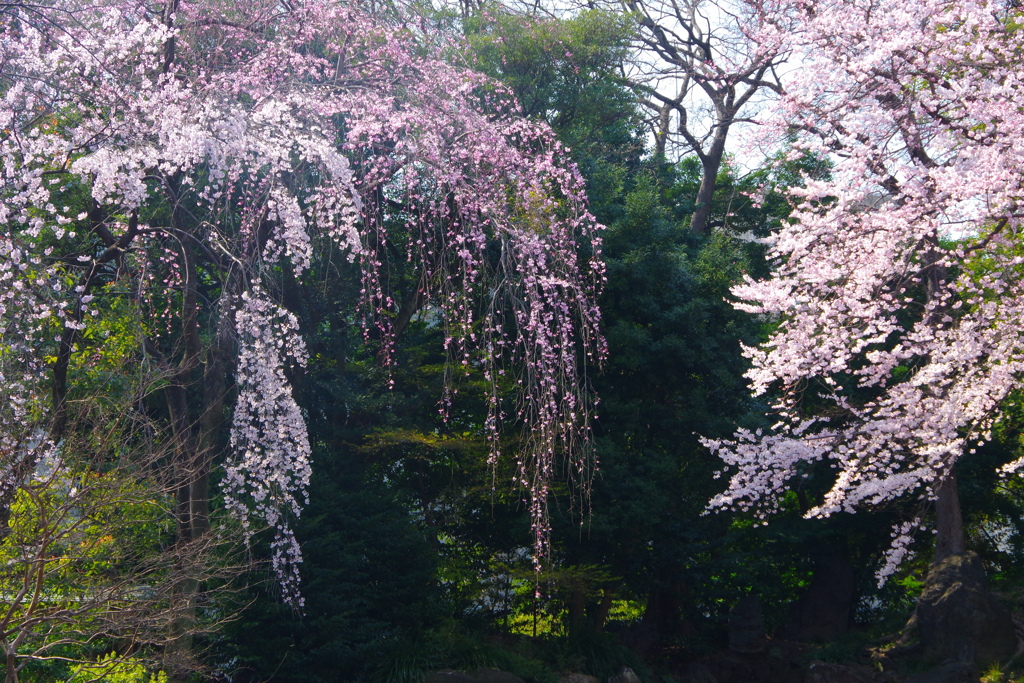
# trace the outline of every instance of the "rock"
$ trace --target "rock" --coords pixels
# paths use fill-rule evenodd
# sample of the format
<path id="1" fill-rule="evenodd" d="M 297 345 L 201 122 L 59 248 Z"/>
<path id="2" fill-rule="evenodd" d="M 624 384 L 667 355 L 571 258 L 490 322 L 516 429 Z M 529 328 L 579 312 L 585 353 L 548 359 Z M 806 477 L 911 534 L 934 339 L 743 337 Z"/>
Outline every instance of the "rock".
<path id="1" fill-rule="evenodd" d="M 491 668 L 479 668 L 472 673 L 472 678 L 481 683 L 525 683 L 522 679 L 512 673 Z"/>
<path id="2" fill-rule="evenodd" d="M 762 608 L 760 600 L 756 595 L 747 595 L 738 601 L 736 605 L 730 610 L 728 631 L 729 649 L 735 652 L 747 654 L 760 652 L 764 650 L 766 643 L 765 631 L 762 614 Z"/>
<path id="3" fill-rule="evenodd" d="M 623 667 L 619 674 L 609 677 L 607 683 L 642 683 L 639 677 L 631 668 Z"/>
<path id="4" fill-rule="evenodd" d="M 559 683 L 600 683 L 599 679 L 593 676 L 581 673 L 569 673 L 559 679 Z"/>
<path id="5" fill-rule="evenodd" d="M 976 683 L 979 675 L 971 664 L 960 662 L 955 662 L 932 670 L 908 677 L 905 683 Z"/>
<path id="6" fill-rule="evenodd" d="M 870 667 L 864 666 L 814 661 L 809 665 L 805 683 L 873 683 L 876 679 L 873 671 Z"/>
<path id="7" fill-rule="evenodd" d="M 1016 638 L 1010 613 L 990 592 L 981 562 L 976 554 L 969 552 L 948 557 L 930 570 L 914 614 L 906 629 L 919 640 L 924 658 L 942 662 L 968 663 L 984 666 L 997 662 L 1004 662 L 1014 655 L 1016 648 Z"/>

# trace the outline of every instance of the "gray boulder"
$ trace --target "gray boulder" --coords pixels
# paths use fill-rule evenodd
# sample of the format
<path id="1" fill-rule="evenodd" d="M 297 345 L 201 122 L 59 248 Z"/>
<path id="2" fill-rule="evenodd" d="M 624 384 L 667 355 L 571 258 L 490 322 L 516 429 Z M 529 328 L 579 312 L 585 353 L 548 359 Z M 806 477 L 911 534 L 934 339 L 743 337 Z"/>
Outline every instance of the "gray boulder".
<path id="1" fill-rule="evenodd" d="M 559 679 L 559 683 L 600 683 L 598 678 L 587 674 L 579 673 L 569 673 Z"/>
<path id="2" fill-rule="evenodd" d="M 923 657 L 934 661 L 964 663 L 984 666 L 997 662 L 1004 662 L 1014 655 L 1016 648 L 1016 638 L 1010 613 L 996 598 L 989 589 L 981 561 L 975 553 L 969 552 L 950 556 L 933 567 L 928 575 L 914 615 L 907 626 L 908 635 L 918 640 Z"/>
<path id="3" fill-rule="evenodd" d="M 623 667 L 619 674 L 612 676 L 608 678 L 608 683 L 642 683 L 639 677 L 631 668 Z"/>

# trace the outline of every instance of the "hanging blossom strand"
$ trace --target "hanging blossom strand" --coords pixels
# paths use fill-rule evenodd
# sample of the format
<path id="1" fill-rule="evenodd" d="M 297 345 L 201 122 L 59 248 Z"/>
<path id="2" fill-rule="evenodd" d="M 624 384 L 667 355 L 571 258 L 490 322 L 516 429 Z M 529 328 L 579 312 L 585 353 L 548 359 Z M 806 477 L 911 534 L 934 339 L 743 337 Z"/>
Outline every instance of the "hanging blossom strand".
<path id="1" fill-rule="evenodd" d="M 299 336 L 297 318 L 269 299 L 258 284 L 242 295 L 242 303 L 235 315 L 239 347 L 236 373 L 239 392 L 235 408 L 230 440 L 236 456 L 226 469 L 224 488 L 229 509 L 237 514 L 248 532 L 250 515 L 254 514 L 276 534 L 272 542 L 274 571 L 279 576 L 286 601 L 301 607 L 303 601 L 298 589 L 301 552 L 289 521 L 290 516 L 298 517 L 308 498 L 307 490 L 311 474 L 310 446 L 305 422 L 285 373 L 288 364 L 305 366 L 307 359 L 305 344 Z"/>
<path id="2" fill-rule="evenodd" d="M 235 329 L 239 357 L 223 361 L 223 378 L 236 363 L 239 388 L 226 490 L 230 510 L 275 528 L 275 566 L 290 599 L 296 600 L 298 550 L 288 520 L 298 514 L 310 476 L 308 437 L 285 374 L 287 364 L 304 362 L 297 327 L 277 300 L 277 282 L 286 261 L 300 278 L 311 269 L 317 241 L 332 240 L 362 269 L 364 322 L 391 358 L 399 305 L 383 285 L 393 254 L 404 254 L 419 272 L 422 300 L 440 308 L 447 334 L 451 377 L 481 365 L 491 387 L 486 432 L 496 461 L 511 428 L 524 435 L 514 450 L 532 519 L 538 556 L 548 547 L 547 496 L 558 459 L 567 458 L 577 478 L 589 471 L 589 416 L 594 404 L 586 371 L 605 353 L 596 303 L 604 277 L 598 225 L 588 210 L 583 180 L 548 127 L 523 120 L 509 92 L 483 76 L 450 63 L 451 46 L 426 45 L 420 38 L 429 28 L 369 15 L 352 3 L 313 0 L 179 3 L 172 12 L 152 14 L 133 0 L 57 0 L 42 7 L 12 7 L 0 17 L 4 40 L 0 124 L 0 217 L 10 229 L 0 242 L 0 364 L 8 406 L 0 418 L 40 425 L 50 377 L 44 358 L 57 357 L 65 371 L 78 341 L 103 319 L 90 301 L 112 282 L 155 311 L 161 329 L 145 330 L 147 345 L 184 388 L 203 364 L 201 344 L 212 338 L 211 352 L 226 353 Z M 209 454 L 189 454 L 199 416 L 185 414 L 177 423 L 180 462 L 203 461 Z M 5 422 L 0 440 L 8 454 L 17 450 L 16 424 Z M 187 343 L 169 343 L 175 333 Z"/>

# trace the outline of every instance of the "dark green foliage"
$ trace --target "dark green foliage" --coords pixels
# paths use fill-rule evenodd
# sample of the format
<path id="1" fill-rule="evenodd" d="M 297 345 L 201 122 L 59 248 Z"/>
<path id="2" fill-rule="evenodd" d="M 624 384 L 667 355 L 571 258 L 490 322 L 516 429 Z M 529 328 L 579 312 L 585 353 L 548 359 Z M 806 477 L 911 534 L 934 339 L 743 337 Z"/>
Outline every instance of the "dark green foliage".
<path id="1" fill-rule="evenodd" d="M 547 120 L 570 147 L 587 180 L 597 217 L 609 226 L 604 245 L 609 280 L 601 303 L 609 347 L 608 365 L 595 381 L 602 402 L 596 426 L 599 473 L 593 484 L 588 515 L 582 521 L 568 497 L 556 507 L 556 540 L 562 549 L 554 576 L 572 567 L 588 567 L 607 578 L 587 582 L 558 578 L 552 585 L 554 605 L 565 610 L 567 627 L 577 637 L 604 627 L 601 600 L 631 599 L 644 606 L 644 621 L 667 637 L 690 629 L 696 614 L 722 625 L 730 605 L 741 595 L 753 589 L 773 604 L 785 604 L 805 584 L 814 557 L 794 552 L 792 528 L 764 532 L 732 523 L 727 515 L 701 516 L 707 502 L 721 486 L 712 477 L 719 465 L 699 443 L 698 436 L 729 436 L 739 420 L 756 427 L 767 406 L 748 397 L 740 343 L 755 344 L 763 335 L 762 323 L 731 308 L 729 289 L 745 275 L 760 276 L 768 271 L 758 242 L 789 214 L 789 204 L 780 190 L 800 181 L 800 173 L 826 174 L 827 166 L 803 160 L 739 177 L 727 161 L 719 175 L 708 238 L 696 238 L 688 228 L 700 180 L 701 164 L 693 157 L 672 165 L 657 159 L 641 163 L 643 139 L 636 124 L 636 98 L 618 76 L 629 20 L 590 12 L 568 21 L 544 21 L 490 9 L 466 23 L 481 68 L 510 86 L 529 115 Z M 609 626 L 630 629 L 629 622 Z M 773 623 L 785 617 L 772 612 Z"/>
<path id="2" fill-rule="evenodd" d="M 599 564 L 622 579 L 619 592 L 646 603 L 646 622 L 666 635 L 685 629 L 685 614 L 723 615 L 757 577 L 758 566 L 771 573 L 761 547 L 749 553 L 724 548 L 730 525 L 726 515 L 702 516 L 705 505 L 718 489 L 712 473 L 720 466 L 699 443 L 698 437 L 730 435 L 738 419 L 750 421 L 764 406 L 749 400 L 740 343 L 757 343 L 761 324 L 731 307 L 729 290 L 744 274 L 761 267 L 762 247 L 720 230 L 705 239 L 695 238 L 685 225 L 692 210 L 682 199 L 694 196 L 699 178 L 695 164 L 685 161 L 676 167 L 657 166 L 635 176 L 623 198 L 623 215 L 610 225 L 605 244 L 609 278 L 602 304 L 609 347 L 608 365 L 596 383 L 602 402 L 597 426 L 600 473 L 593 486 L 592 513 L 580 536 L 564 528 L 562 535 L 570 561 Z M 720 186 L 724 208 L 735 198 L 737 182 L 726 169 Z M 754 227 L 762 234 L 775 217 L 762 214 Z M 722 576 L 734 576 L 727 590 L 722 584 Z M 708 596 L 699 592 L 710 587 L 718 595 Z"/>
<path id="3" fill-rule="evenodd" d="M 476 52 L 476 65 L 511 88 L 528 116 L 549 122 L 581 167 L 597 218 L 606 224 L 607 286 L 601 303 L 609 349 L 608 362 L 594 382 L 602 401 L 594 428 L 600 465 L 583 515 L 566 482 L 557 487 L 553 501 L 556 552 L 536 577 L 525 554 L 531 535 L 509 463 L 490 471 L 482 429 L 485 412 L 481 379 L 475 371 L 459 379 L 447 420 L 438 415 L 445 361 L 439 326 L 428 308 L 416 311 L 400 336 L 393 367 L 381 368 L 373 335 L 363 336 L 351 305 L 359 286 L 337 255 L 325 254 L 315 281 L 328 281 L 316 294 L 296 292 L 289 306 L 300 318 L 312 359 L 300 383 L 316 451 L 316 473 L 310 504 L 299 526 L 306 557 L 303 570 L 307 610 L 301 619 L 261 597 L 231 638 L 242 680 L 411 682 L 439 668 L 495 667 L 531 681 L 551 683 L 556 672 L 582 671 L 604 678 L 627 666 L 648 676 L 642 656 L 621 644 L 646 631 L 690 658 L 724 647 L 728 611 L 743 594 L 761 596 L 769 630 L 786 623 L 789 604 L 808 588 L 821 558 L 838 551 L 856 564 L 859 592 L 880 598 L 869 605 L 906 607 L 906 581 L 875 592 L 873 566 L 899 510 L 811 523 L 800 517 L 822 490 L 813 475 L 786 500 L 784 513 L 766 530 L 732 514 L 702 515 L 707 502 L 723 485 L 713 477 L 720 465 L 699 442 L 699 436 L 728 437 L 738 424 L 762 426 L 767 404 L 748 397 L 741 346 L 762 340 L 766 324 L 732 308 L 729 289 L 743 278 L 767 273 L 762 239 L 789 214 L 784 188 L 801 182 L 801 173 L 827 174 L 827 164 L 804 160 L 740 176 L 727 161 L 719 175 L 708 237 L 697 237 L 688 229 L 701 174 L 698 160 L 643 160 L 644 140 L 638 124 L 636 97 L 618 76 L 632 19 L 590 11 L 562 21 L 526 18 L 493 6 L 461 22 Z M 385 283 L 396 301 L 406 301 L 420 278 L 401 258 L 393 259 Z M 542 626 L 534 638 L 523 635 L 531 619 Z M 540 580 L 542 598 L 533 598 L 532 581 Z"/>
<path id="4" fill-rule="evenodd" d="M 629 667 L 646 679 L 650 675 L 641 658 L 633 651 L 621 644 L 618 639 L 609 635 L 582 632 L 552 641 L 549 646 L 559 669 L 583 672 L 596 677 L 600 680 L 605 680 L 619 673 L 623 667 Z"/>
<path id="5" fill-rule="evenodd" d="M 627 53 L 628 38 L 633 29 L 632 17 L 589 9 L 561 22 L 524 16 L 493 6 L 466 20 L 464 29 L 476 55 L 476 68 L 498 79 L 513 92 L 527 117 L 544 120 L 552 126 L 561 141 L 568 146 L 586 181 L 592 212 L 602 221 L 609 222 L 620 207 L 623 185 L 639 165 L 644 149 L 635 96 L 621 76 L 620 66 Z"/>
<path id="6" fill-rule="evenodd" d="M 434 626 L 441 616 L 436 607 L 435 561 L 430 545 L 405 508 L 395 503 L 386 491 L 367 488 L 349 492 L 325 475 L 312 487 L 310 503 L 299 530 L 304 552 L 303 592 L 307 603 L 302 617 L 263 596 L 247 613 L 229 638 L 240 671 L 234 680 L 266 680 L 323 682 L 365 680 L 407 639 Z"/>
<path id="7" fill-rule="evenodd" d="M 1020 457 L 1024 452 L 1024 407 L 1019 396 L 1015 396 L 1006 409 L 1006 416 L 994 431 L 992 439 L 976 449 L 975 454 L 958 462 L 957 471 L 962 506 L 971 546 L 984 560 L 994 583 L 1007 588 L 1024 580 L 1024 483 L 1019 476 L 1000 477 L 997 473 L 999 467 Z"/>
<path id="8" fill-rule="evenodd" d="M 371 347 L 365 347 L 353 308 L 355 282 L 342 259 L 328 250 L 322 262 L 326 285 L 317 290 L 290 287 L 286 273 L 283 282 L 287 302 L 299 317 L 309 345 L 310 361 L 303 376 L 297 378 L 300 403 L 306 407 L 316 475 L 311 482 L 309 503 L 296 527 L 304 553 L 302 589 L 306 604 L 301 616 L 276 602 L 272 585 L 265 584 L 253 593 L 254 602 L 224 640 L 219 658 L 234 680 L 266 680 L 323 682 L 367 680 L 406 640 L 434 626 L 443 616 L 437 581 L 437 557 L 431 537 L 426 533 L 415 510 L 398 494 L 372 475 L 374 464 L 358 444 L 394 416 L 395 408 L 421 397 L 387 392 L 387 371 L 374 361 Z M 418 358 L 407 367 L 423 369 L 425 359 Z"/>

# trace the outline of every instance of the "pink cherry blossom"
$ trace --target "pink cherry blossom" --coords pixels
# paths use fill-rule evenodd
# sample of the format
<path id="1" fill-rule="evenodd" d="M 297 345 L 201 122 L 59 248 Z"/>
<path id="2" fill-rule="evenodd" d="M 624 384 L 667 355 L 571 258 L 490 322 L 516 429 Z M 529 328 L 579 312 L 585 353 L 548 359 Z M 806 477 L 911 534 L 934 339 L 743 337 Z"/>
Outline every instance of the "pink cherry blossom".
<path id="1" fill-rule="evenodd" d="M 230 510 L 275 529 L 275 566 L 291 599 L 297 600 L 298 548 L 289 524 L 300 512 L 311 473 L 309 437 L 283 369 L 306 358 L 296 320 L 279 302 L 273 282 L 285 259 L 299 276 L 310 269 L 317 240 L 333 240 L 362 270 L 364 324 L 379 331 L 387 362 L 394 347 L 396 306 L 383 286 L 388 240 L 404 239 L 406 256 L 420 268 L 423 294 L 442 310 L 453 370 L 475 361 L 479 349 L 491 387 L 487 433 L 496 459 L 505 422 L 523 429 L 526 444 L 516 452 L 540 553 L 547 545 L 546 500 L 556 458 L 567 456 L 581 474 L 587 467 L 591 397 L 586 370 L 605 353 L 595 301 L 603 279 L 598 225 L 587 209 L 583 180 L 548 127 L 517 118 L 513 100 L 499 85 L 445 59 L 455 50 L 425 41 L 426 27 L 370 15 L 355 4 L 317 0 L 224 2 L 169 0 L 160 12 L 135 0 L 57 0 L 42 6 L 12 6 L 0 18 L 0 61 L 4 82 L 0 104 L 0 218 L 8 228 L 0 238 L 0 385 L 0 451 L 12 454 L 48 416 L 43 408 L 51 382 L 59 414 L 64 379 L 52 379 L 44 357 L 57 356 L 57 375 L 96 316 L 82 314 L 102 292 L 102 278 L 117 277 L 145 305 L 160 309 L 164 333 L 185 335 L 184 372 L 200 361 L 198 325 L 207 323 L 216 335 L 235 329 L 237 393 L 225 490 Z M 204 304 L 197 292 L 197 259 L 218 283 L 220 301 Z M 86 187 L 94 208 L 62 206 L 56 196 L 70 185 Z M 503 410 L 500 375 L 508 370 L 518 379 L 514 415 Z M 101 245 L 92 253 L 76 253 L 76 235 Z M 403 235 L 388 234 L 395 221 L 405 221 Z"/>
<path id="2" fill-rule="evenodd" d="M 733 441 L 707 441 L 733 472 L 728 487 L 710 506 L 749 509 L 761 516 L 778 507 L 777 496 L 817 461 L 829 462 L 836 472 L 835 484 L 808 516 L 825 516 L 885 502 L 907 494 L 930 499 L 964 454 L 987 438 L 1007 396 L 1019 387 L 1024 365 L 1024 302 L 1019 233 L 1024 203 L 1024 87 L 1019 19 L 1003 5 L 983 0 L 794 1 L 780 12 L 799 21 L 784 39 L 791 60 L 801 65 L 790 76 L 781 108 L 763 127 L 763 138 L 780 140 L 797 133 L 796 152 L 823 155 L 835 162 L 832 176 L 794 191 L 795 213 L 775 236 L 773 277 L 734 288 L 739 307 L 778 324 L 765 344 L 747 349 L 753 393 L 777 392 L 778 425 L 768 434 L 740 432 Z M 887 565 L 897 563 L 909 526 L 899 533 Z"/>

